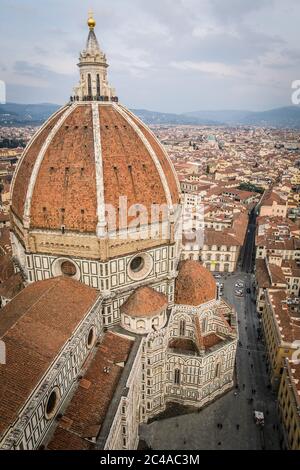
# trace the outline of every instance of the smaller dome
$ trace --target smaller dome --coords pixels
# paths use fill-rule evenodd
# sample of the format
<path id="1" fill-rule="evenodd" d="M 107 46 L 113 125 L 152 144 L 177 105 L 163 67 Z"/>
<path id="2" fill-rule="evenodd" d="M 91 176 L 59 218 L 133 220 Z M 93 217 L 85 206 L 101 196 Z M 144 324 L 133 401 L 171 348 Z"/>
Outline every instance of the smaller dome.
<path id="1" fill-rule="evenodd" d="M 168 303 L 168 299 L 164 294 L 160 293 L 149 287 L 145 286 L 136 289 L 129 297 L 124 303 L 121 307 L 121 313 L 127 315 L 131 317 L 151 317 L 160 313 L 167 308 Z"/>
<path id="2" fill-rule="evenodd" d="M 209 271 L 202 266 L 200 262 L 192 260 L 184 260 L 179 265 L 179 273 L 176 280 L 175 293 L 175 304 L 198 306 L 212 300 L 215 300 L 217 291 L 215 279 Z"/>

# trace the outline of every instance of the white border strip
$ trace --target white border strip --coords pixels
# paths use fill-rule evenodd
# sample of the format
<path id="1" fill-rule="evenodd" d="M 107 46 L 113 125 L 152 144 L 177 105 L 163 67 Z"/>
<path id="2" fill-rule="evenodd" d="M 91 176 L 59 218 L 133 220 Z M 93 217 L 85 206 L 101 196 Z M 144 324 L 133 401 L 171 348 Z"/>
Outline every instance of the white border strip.
<path id="1" fill-rule="evenodd" d="M 141 139 L 149 153 L 152 158 L 160 177 L 165 193 L 167 201 L 168 206 L 171 212 L 173 212 L 173 207 L 171 195 L 167 180 L 161 165 L 158 158 L 150 144 L 142 132 L 139 128 L 131 118 L 119 105 L 113 104 L 113 106 L 130 125 Z"/>
<path id="2" fill-rule="evenodd" d="M 74 110 L 77 106 L 76 102 L 70 106 L 62 115 L 53 128 L 45 141 L 36 159 L 31 175 L 27 192 L 25 201 L 23 221 L 25 228 L 29 228 L 30 215 L 31 203 L 33 192 L 37 176 L 42 162 L 46 152 L 53 138 L 64 122 Z"/>
<path id="3" fill-rule="evenodd" d="M 162 150 L 171 168 L 177 187 L 180 196 L 181 190 L 179 180 L 176 171 L 172 162 L 167 152 L 164 147 L 153 132 L 150 129 L 142 120 L 128 109 L 122 105 L 118 105 L 126 112 L 131 116 L 135 118 L 141 125 L 143 127 L 148 131 Z"/>
<path id="4" fill-rule="evenodd" d="M 14 173 L 11 184 L 11 195 L 13 194 L 15 181 L 20 167 L 28 151 L 37 138 L 46 127 L 51 121 L 54 117 L 68 107 L 68 105 L 66 105 L 60 108 L 47 119 L 42 125 L 34 134 L 27 144 L 22 153 L 21 157 L 18 162 L 17 167 Z"/>
<path id="5" fill-rule="evenodd" d="M 95 169 L 96 181 L 97 203 L 97 217 L 98 215 L 97 231 L 96 232 L 98 237 L 103 237 L 106 233 L 105 204 L 104 197 L 104 187 L 103 168 L 102 151 L 101 140 L 100 125 L 99 106 L 99 102 L 95 103 L 92 103 L 93 130 L 94 142 Z"/>

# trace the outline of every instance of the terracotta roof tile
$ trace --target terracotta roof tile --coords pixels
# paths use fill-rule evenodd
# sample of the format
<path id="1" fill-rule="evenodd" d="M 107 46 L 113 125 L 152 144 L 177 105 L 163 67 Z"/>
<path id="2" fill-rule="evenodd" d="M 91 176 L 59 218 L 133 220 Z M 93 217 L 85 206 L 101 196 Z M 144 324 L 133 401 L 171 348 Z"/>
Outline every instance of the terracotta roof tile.
<path id="1" fill-rule="evenodd" d="M 95 302 L 98 294 L 95 290 L 79 282 L 69 278 L 59 277 L 31 284 L 23 290 L 9 303 L 1 310 L 0 321 L 0 336 L 6 345 L 7 357 L 7 364 L 0 366 L 0 425 L 0 435 L 16 418 L 20 409 L 41 378 L 82 319 Z"/>
<path id="2" fill-rule="evenodd" d="M 130 316 L 135 317 L 143 317 L 152 316 L 161 312 L 168 307 L 168 301 L 167 297 L 163 294 L 158 292 L 151 288 L 147 286 L 143 286 L 136 289 L 129 297 L 121 307 L 121 312 Z"/>
<path id="3" fill-rule="evenodd" d="M 189 260 L 185 260 L 180 263 L 179 268 L 179 273 L 176 280 L 175 289 L 175 303 L 180 304 L 197 306 L 207 302 L 216 298 L 216 283 L 211 273 L 197 261 Z"/>
<path id="4" fill-rule="evenodd" d="M 105 335 L 102 343 L 98 349 L 87 370 L 84 376 L 84 380 L 90 383 L 90 387 L 78 387 L 73 396 L 70 403 L 67 408 L 62 419 L 58 424 L 53 436 L 46 448 L 53 450 L 59 450 L 84 449 L 88 445 L 85 439 L 90 438 L 96 438 L 101 429 L 102 424 L 122 373 L 123 368 L 118 364 L 126 361 L 133 345 L 134 341 L 109 331 Z M 105 370 L 109 370 L 108 374 Z"/>

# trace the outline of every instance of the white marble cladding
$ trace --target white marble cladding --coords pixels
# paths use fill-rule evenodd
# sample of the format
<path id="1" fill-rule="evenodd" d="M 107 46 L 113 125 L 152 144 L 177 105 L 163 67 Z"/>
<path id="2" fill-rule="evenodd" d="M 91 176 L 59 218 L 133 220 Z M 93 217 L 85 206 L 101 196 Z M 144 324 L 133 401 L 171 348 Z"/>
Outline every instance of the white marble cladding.
<path id="1" fill-rule="evenodd" d="M 126 384 L 127 394 L 121 398 L 119 405 L 111 426 L 109 434 L 106 440 L 104 450 L 126 449 L 130 450 L 138 448 L 139 435 L 138 433 L 140 421 L 141 423 L 140 413 L 142 402 L 142 395 L 141 391 L 142 385 L 142 356 L 144 340 L 142 340 L 140 344 Z"/>
<path id="2" fill-rule="evenodd" d="M 165 309 L 159 313 L 152 316 L 143 316 L 145 317 L 140 316 L 136 317 L 122 313 L 121 316 L 121 326 L 126 330 L 138 334 L 144 334 L 149 333 L 153 331 L 153 329 L 161 329 L 165 326 L 167 319 L 167 313 Z"/>
<path id="3" fill-rule="evenodd" d="M 120 291 L 114 296 L 108 296 L 103 302 L 103 311 L 104 325 L 109 326 L 120 322 L 120 309 L 121 305 L 125 302 L 132 292 L 132 289 L 126 289 L 126 291 Z M 169 302 L 169 306 L 173 305 L 174 299 L 175 286 L 175 282 L 174 278 L 169 280 L 164 280 L 151 284 L 151 288 L 152 288 L 161 293 L 167 295 Z M 146 285 L 150 285 L 147 282 Z M 138 284 L 141 285 L 141 283 Z"/>
<path id="4" fill-rule="evenodd" d="M 221 301 L 211 301 L 199 307 L 194 307 L 175 305 L 172 310 L 167 326 L 161 330 L 149 334 L 144 342 L 142 385 L 142 392 L 143 404 L 141 412 L 141 421 L 146 421 L 165 409 L 167 402 L 173 402 L 200 407 L 212 400 L 232 387 L 237 343 L 237 333 L 231 330 L 222 320 L 217 313 Z M 169 342 L 174 338 L 196 341 L 196 334 L 195 319 L 197 315 L 203 335 L 215 333 L 224 338 L 213 347 L 202 352 L 182 351 L 169 347 Z"/>
<path id="5" fill-rule="evenodd" d="M 201 357 L 188 356 L 184 354 L 172 353 L 168 352 L 166 360 L 166 387 L 165 392 L 167 401 L 172 401 L 179 402 L 184 405 L 193 404 L 197 406 L 203 406 L 204 403 L 213 399 L 225 389 L 233 385 L 233 375 L 236 347 L 235 340 L 222 344 L 211 352 Z M 175 384 L 175 370 L 180 370 L 180 384 Z M 218 376 L 216 372 L 219 366 Z"/>
<path id="6" fill-rule="evenodd" d="M 95 260 L 76 258 L 68 258 L 71 261 L 78 267 L 80 274 L 80 281 L 103 292 L 106 291 L 113 291 L 130 285 L 134 288 L 141 284 L 144 279 L 138 280 L 133 280 L 128 274 L 128 266 L 133 257 L 132 255 L 112 259 L 106 262 L 102 262 Z M 146 278 L 147 282 L 155 281 L 156 279 L 165 277 L 175 269 L 175 253 L 174 246 L 162 246 L 148 250 L 144 250 L 153 258 L 153 266 L 150 272 Z M 67 258 L 66 256 L 57 256 L 42 254 L 26 254 L 26 270 L 28 273 L 28 282 L 34 282 L 40 280 L 47 279 L 57 274 L 53 272 L 53 266 L 55 261 L 60 258 Z"/>
<path id="7" fill-rule="evenodd" d="M 5 435 L 0 443 L 0 449 L 37 449 L 52 425 L 55 418 L 62 408 L 70 391 L 76 383 L 82 367 L 91 349 L 88 344 L 88 336 L 91 328 L 94 328 L 96 338 L 101 336 L 103 328 L 103 323 L 101 311 L 102 305 L 102 301 L 99 297 L 91 310 L 87 313 L 68 342 L 64 346 L 60 353 L 55 359 L 48 369 L 40 382 L 29 397 L 17 419 L 12 425 Z M 51 419 L 47 419 L 45 412 L 48 398 L 55 387 L 59 389 L 60 399 L 55 414 Z"/>

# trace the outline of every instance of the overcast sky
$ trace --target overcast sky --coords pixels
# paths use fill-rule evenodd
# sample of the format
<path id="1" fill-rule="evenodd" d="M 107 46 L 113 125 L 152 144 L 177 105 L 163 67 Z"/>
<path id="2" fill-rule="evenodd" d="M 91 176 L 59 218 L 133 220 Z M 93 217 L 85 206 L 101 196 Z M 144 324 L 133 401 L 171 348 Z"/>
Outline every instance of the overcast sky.
<path id="1" fill-rule="evenodd" d="M 0 79 L 7 81 L 8 101 L 28 103 L 49 102 L 62 104 L 68 100 L 72 89 L 78 80 L 77 62 L 80 50 L 84 47 L 88 31 L 86 23 L 88 9 L 92 8 L 97 22 L 96 32 L 100 45 L 108 57 L 110 82 L 116 89 L 121 100 L 126 106 L 168 112 L 183 112 L 208 109 L 239 109 L 262 110 L 291 104 L 291 82 L 300 78 L 300 0 L 22 0 L 0 0 Z"/>

